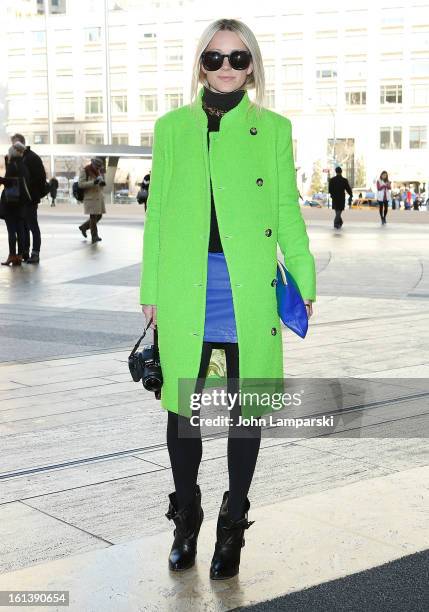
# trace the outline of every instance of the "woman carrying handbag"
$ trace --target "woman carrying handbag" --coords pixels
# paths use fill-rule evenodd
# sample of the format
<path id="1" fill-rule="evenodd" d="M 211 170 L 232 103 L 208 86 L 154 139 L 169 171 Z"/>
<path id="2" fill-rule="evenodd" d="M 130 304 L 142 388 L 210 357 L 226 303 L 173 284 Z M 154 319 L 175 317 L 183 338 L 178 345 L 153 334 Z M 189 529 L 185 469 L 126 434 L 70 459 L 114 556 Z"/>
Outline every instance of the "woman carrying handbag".
<path id="1" fill-rule="evenodd" d="M 181 381 L 196 381 L 195 389 L 201 393 L 213 348 L 224 348 L 226 359 L 228 392 L 238 392 L 237 381 L 257 379 L 283 379 L 282 337 L 276 299 L 277 243 L 306 303 L 309 317 L 315 297 L 315 266 L 299 204 L 292 144 L 291 123 L 286 117 L 264 108 L 264 70 L 260 50 L 254 34 L 243 22 L 232 19 L 220 19 L 210 24 L 202 34 L 196 49 L 191 88 L 191 103 L 162 115 L 155 124 L 151 181 L 144 232 L 140 301 L 147 321 L 153 318 L 152 327 L 157 326 L 160 359 L 163 377 L 161 405 L 168 413 L 167 442 L 175 488 L 169 496 L 169 506 L 166 516 L 175 523 L 174 538 L 168 561 L 169 569 L 176 572 L 194 566 L 199 531 L 204 516 L 197 477 L 202 454 L 201 431 L 189 419 L 189 407 L 182 402 L 179 392 Z M 223 494 L 217 522 L 216 538 L 209 576 L 214 580 L 229 578 L 238 574 L 245 530 L 254 522 L 248 520 L 249 501 L 248 495 L 260 447 L 261 427 L 255 410 L 256 422 L 246 425 L 239 423 L 239 416 L 250 413 L 238 400 L 231 407 L 227 450 L 229 487 Z M 255 89 L 255 102 L 250 102 L 248 89 Z"/>
<path id="2" fill-rule="evenodd" d="M 391 184 L 389 180 L 387 171 L 382 171 L 376 185 L 377 187 L 377 199 L 379 206 L 379 212 L 382 226 L 386 224 L 386 217 L 388 210 L 388 206 L 392 199 Z"/>
<path id="3" fill-rule="evenodd" d="M 17 140 L 8 150 L 8 156 L 5 157 L 6 168 L 5 177 L 0 177 L 0 184 L 5 185 L 1 195 L 0 209 L 1 211 L 0 216 L 4 219 L 7 227 L 9 247 L 9 254 L 6 260 L 1 264 L 7 266 L 20 266 L 22 263 L 22 258 L 25 248 L 25 207 L 31 203 L 31 196 L 28 187 L 30 180 L 29 172 L 23 158 L 24 152 L 27 148 Z"/>

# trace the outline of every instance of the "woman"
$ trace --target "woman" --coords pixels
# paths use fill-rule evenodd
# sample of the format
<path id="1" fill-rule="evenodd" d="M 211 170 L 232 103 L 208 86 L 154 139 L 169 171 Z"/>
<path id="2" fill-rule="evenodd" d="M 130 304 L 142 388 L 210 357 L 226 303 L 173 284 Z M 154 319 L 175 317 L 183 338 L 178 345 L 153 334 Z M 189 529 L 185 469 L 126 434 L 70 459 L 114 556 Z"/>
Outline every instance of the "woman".
<path id="1" fill-rule="evenodd" d="M 264 72 L 259 46 L 251 30 L 239 20 L 221 19 L 210 24 L 203 33 L 197 47 L 194 64 L 191 103 L 167 113 L 155 122 L 151 183 L 145 223 L 140 301 L 147 321 L 157 326 L 163 382 L 160 405 L 168 411 L 167 443 L 176 490 L 169 495 L 170 503 L 166 516 L 175 522 L 174 539 L 169 558 L 169 569 L 185 570 L 194 564 L 199 530 L 204 516 L 197 476 L 202 454 L 201 431 L 191 421 L 189 408 L 182 399 L 180 384 L 189 379 L 201 393 L 213 348 L 224 348 L 226 356 L 228 392 L 237 392 L 237 381 L 283 379 L 282 338 L 276 300 L 277 242 L 306 302 L 309 317 L 315 297 L 315 266 L 299 204 L 292 145 L 291 124 L 288 119 L 261 106 L 264 95 Z M 261 427 L 258 421 L 247 426 L 238 422 L 240 414 L 260 416 L 257 410 L 249 411 L 244 402 L 235 402 L 231 409 L 228 442 L 229 490 L 224 492 L 217 523 L 217 539 L 210 569 L 211 579 L 230 578 L 238 573 L 245 531 L 252 523 L 246 519 L 250 504 L 247 498 L 260 446 Z M 249 101 L 247 89 L 256 89 L 255 103 Z M 204 86 L 197 92 L 200 81 Z"/>
<path id="2" fill-rule="evenodd" d="M 31 196 L 28 187 L 30 180 L 29 171 L 23 159 L 24 152 L 27 148 L 21 142 L 17 141 L 8 149 L 8 156 L 5 157 L 6 167 L 5 177 L 0 177 L 0 184 L 5 185 L 1 195 L 1 215 L 5 220 L 8 232 L 9 254 L 7 259 L 1 264 L 7 266 L 19 266 L 22 264 L 25 241 L 25 228 L 24 224 L 25 214 L 25 208 L 31 201 Z"/>
<path id="3" fill-rule="evenodd" d="M 79 226 L 79 229 L 85 238 L 87 238 L 87 231 L 91 230 L 92 244 L 102 240 L 98 233 L 98 223 L 106 211 L 103 192 L 103 188 L 106 185 L 102 171 L 105 162 L 100 158 L 96 157 L 91 159 L 91 163 L 84 167 L 79 174 L 78 186 L 84 190 L 84 212 L 89 216 L 88 220 Z"/>
<path id="4" fill-rule="evenodd" d="M 379 206 L 379 212 L 381 219 L 381 224 L 386 224 L 386 217 L 388 209 L 388 205 L 392 198 L 391 191 L 391 184 L 388 178 L 388 173 L 384 170 L 377 181 L 377 199 Z"/>

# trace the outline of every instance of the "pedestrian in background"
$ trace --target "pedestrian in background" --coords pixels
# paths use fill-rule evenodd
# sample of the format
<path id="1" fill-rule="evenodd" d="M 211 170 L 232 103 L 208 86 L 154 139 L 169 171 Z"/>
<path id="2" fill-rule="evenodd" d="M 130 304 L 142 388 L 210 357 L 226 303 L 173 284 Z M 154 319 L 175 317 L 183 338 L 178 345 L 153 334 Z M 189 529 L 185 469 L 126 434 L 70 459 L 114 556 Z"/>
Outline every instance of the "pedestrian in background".
<path id="1" fill-rule="evenodd" d="M 26 146 L 23 158 L 29 172 L 29 183 L 28 187 L 31 195 L 31 202 L 25 208 L 24 231 L 25 229 L 25 243 L 24 247 L 23 260 L 30 264 L 40 263 L 41 234 L 38 222 L 38 205 L 46 193 L 46 173 L 41 157 L 31 150 L 30 146 Z M 25 138 L 22 134 L 16 133 L 11 138 L 12 145 L 18 141 L 24 145 L 26 144 Z M 32 237 L 32 247 L 31 249 L 30 233 Z"/>
<path id="2" fill-rule="evenodd" d="M 391 188 L 391 184 L 389 180 L 387 171 L 382 171 L 376 185 L 377 187 L 377 199 L 379 206 L 379 212 L 381 220 L 382 225 L 386 224 L 386 217 L 388 209 L 388 205 L 392 198 Z"/>
<path id="3" fill-rule="evenodd" d="M 55 202 L 57 195 L 58 188 L 59 184 L 57 178 L 54 176 L 50 179 L 49 184 L 49 191 L 51 198 L 51 207 L 55 207 Z"/>
<path id="4" fill-rule="evenodd" d="M 335 229 L 341 229 L 343 222 L 341 215 L 345 207 L 345 192 L 349 193 L 349 203 L 351 202 L 353 195 L 352 190 L 348 181 L 346 178 L 342 176 L 342 170 L 339 166 L 335 168 L 336 175 L 329 180 L 328 186 L 332 201 L 332 207 L 336 212 L 334 220 L 334 225 Z"/>
<path id="5" fill-rule="evenodd" d="M 78 184 L 84 191 L 84 212 L 89 216 L 88 220 L 79 226 L 79 229 L 85 238 L 87 237 L 87 231 L 91 230 L 92 244 L 102 240 L 98 233 L 98 223 L 106 211 L 103 190 L 106 184 L 103 171 L 104 167 L 104 162 L 100 157 L 91 158 L 91 163 L 82 168 L 79 177 Z"/>
<path id="6" fill-rule="evenodd" d="M 5 177 L 0 177 L 0 184 L 4 185 L 0 202 L 0 215 L 5 221 L 8 234 L 9 254 L 6 260 L 1 264 L 7 266 L 20 266 L 22 262 L 22 257 L 24 250 L 24 220 L 26 207 L 31 203 L 31 195 L 28 187 L 30 179 L 29 172 L 23 158 L 26 147 L 21 142 L 18 141 L 9 148 L 8 154 L 5 158 L 5 164 L 6 168 Z"/>
<path id="7" fill-rule="evenodd" d="M 405 201 L 405 209 L 407 210 L 411 210 L 412 198 L 412 193 L 410 189 L 408 189 L 406 190 Z"/>
<path id="8" fill-rule="evenodd" d="M 147 202 L 149 194 L 150 178 L 150 170 L 149 173 L 145 175 L 141 184 L 140 185 L 140 189 L 137 195 L 137 200 L 139 204 L 144 204 L 145 212 L 147 209 Z"/>

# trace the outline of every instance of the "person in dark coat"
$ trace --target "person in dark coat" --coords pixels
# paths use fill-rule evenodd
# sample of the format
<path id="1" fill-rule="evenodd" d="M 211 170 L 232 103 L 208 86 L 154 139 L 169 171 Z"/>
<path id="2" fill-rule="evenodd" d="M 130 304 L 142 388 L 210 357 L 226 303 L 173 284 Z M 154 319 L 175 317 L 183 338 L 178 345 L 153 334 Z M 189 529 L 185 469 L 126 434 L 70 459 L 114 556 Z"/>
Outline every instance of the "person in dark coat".
<path id="1" fill-rule="evenodd" d="M 349 202 L 352 200 L 353 192 L 347 179 L 342 176 L 342 170 L 339 166 L 335 168 L 336 175 L 329 180 L 329 190 L 332 200 L 332 207 L 336 212 L 334 223 L 335 229 L 339 229 L 343 226 L 343 221 L 341 217 L 341 214 L 345 207 L 345 192 L 349 193 Z"/>
<path id="2" fill-rule="evenodd" d="M 24 251 L 24 223 L 25 209 L 31 202 L 31 195 L 28 187 L 30 179 L 29 172 L 23 159 L 25 147 L 22 143 L 17 142 L 9 148 L 8 154 L 5 158 L 6 173 L 4 177 L 0 177 L 0 184 L 4 185 L 0 200 L 0 215 L 5 221 L 8 233 L 9 251 L 9 255 L 2 265 L 13 266 L 21 265 L 22 261 L 22 255 Z"/>
<path id="3" fill-rule="evenodd" d="M 57 196 L 57 193 L 59 184 L 57 178 L 54 176 L 50 179 L 49 184 L 50 188 L 49 192 L 51 197 L 51 207 L 55 207 L 55 200 Z"/>
<path id="4" fill-rule="evenodd" d="M 30 146 L 26 146 L 26 150 L 24 153 L 24 161 L 29 171 L 30 181 L 28 186 L 31 196 L 31 203 L 25 207 L 25 251 L 23 255 L 23 260 L 30 264 L 39 263 L 41 240 L 41 235 L 37 217 L 38 209 L 38 205 L 45 194 L 46 178 L 46 172 L 42 160 L 35 152 L 31 150 Z M 21 134 L 16 133 L 11 138 L 12 144 L 18 141 L 25 145 L 25 137 Z M 33 241 L 31 255 L 30 254 L 30 233 L 31 231 Z"/>
<path id="5" fill-rule="evenodd" d="M 140 183 L 141 187 L 137 195 L 137 200 L 139 204 L 144 204 L 145 212 L 147 209 L 147 202 L 149 194 L 150 178 L 150 173 L 151 171 L 149 169 L 149 173 L 145 175 L 141 184 Z"/>

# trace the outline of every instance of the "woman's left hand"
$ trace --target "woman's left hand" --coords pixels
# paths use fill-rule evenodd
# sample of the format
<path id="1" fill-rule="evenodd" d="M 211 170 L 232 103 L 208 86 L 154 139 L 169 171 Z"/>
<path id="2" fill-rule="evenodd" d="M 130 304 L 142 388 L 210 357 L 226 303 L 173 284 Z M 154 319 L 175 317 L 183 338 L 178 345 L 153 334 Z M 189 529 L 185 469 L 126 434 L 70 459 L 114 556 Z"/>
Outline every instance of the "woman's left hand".
<path id="1" fill-rule="evenodd" d="M 310 300 L 304 300 L 305 306 L 306 304 L 308 318 L 310 318 L 312 316 L 313 312 L 312 301 Z"/>

